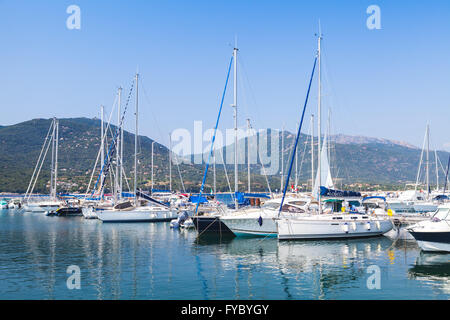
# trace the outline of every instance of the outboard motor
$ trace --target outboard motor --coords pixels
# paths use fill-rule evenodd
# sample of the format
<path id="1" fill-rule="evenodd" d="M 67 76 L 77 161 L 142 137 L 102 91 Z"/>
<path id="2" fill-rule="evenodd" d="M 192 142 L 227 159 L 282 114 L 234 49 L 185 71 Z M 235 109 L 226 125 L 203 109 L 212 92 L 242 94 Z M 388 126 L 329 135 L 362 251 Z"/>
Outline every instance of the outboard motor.
<path id="1" fill-rule="evenodd" d="M 188 213 L 189 212 L 185 211 L 179 215 L 177 219 L 172 220 L 170 224 L 170 227 L 175 228 L 179 228 L 189 217 Z"/>

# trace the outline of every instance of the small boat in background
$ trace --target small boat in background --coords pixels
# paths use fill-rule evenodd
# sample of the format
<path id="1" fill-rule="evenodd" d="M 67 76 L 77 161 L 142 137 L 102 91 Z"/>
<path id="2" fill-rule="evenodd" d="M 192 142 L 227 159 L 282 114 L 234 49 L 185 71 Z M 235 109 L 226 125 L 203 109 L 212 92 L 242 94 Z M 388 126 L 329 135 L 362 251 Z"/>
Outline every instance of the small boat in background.
<path id="1" fill-rule="evenodd" d="M 82 216 L 82 209 L 79 207 L 60 207 L 55 211 L 55 215 L 58 216 Z"/>
<path id="2" fill-rule="evenodd" d="M 40 212 L 55 211 L 64 204 L 60 201 L 54 200 L 46 200 L 48 201 L 28 202 L 22 206 L 26 210 L 24 211 L 33 212 Z"/>
<path id="3" fill-rule="evenodd" d="M 5 200 L 0 200 L 0 209 L 8 209 L 8 202 Z"/>
<path id="4" fill-rule="evenodd" d="M 278 218 L 282 198 L 267 200 L 261 207 L 251 207 L 233 211 L 220 217 L 220 221 L 224 223 L 236 236 L 261 236 L 265 237 L 270 236 L 277 236 L 277 231 L 276 218 Z M 311 202 L 311 198 L 300 198 L 290 197 L 285 199 L 281 212 L 283 216 L 294 214 L 304 214 L 310 210 L 309 206 Z"/>
<path id="5" fill-rule="evenodd" d="M 21 207 L 21 201 L 18 199 L 13 199 L 9 201 L 8 205 L 8 209 L 20 209 Z"/>
<path id="6" fill-rule="evenodd" d="M 178 217 L 178 214 L 176 210 L 172 210 L 169 208 L 160 206 L 152 205 L 147 205 L 143 206 L 135 205 L 129 201 L 116 205 L 113 209 L 107 210 L 95 210 L 99 220 L 103 222 L 159 222 L 170 221 Z"/>

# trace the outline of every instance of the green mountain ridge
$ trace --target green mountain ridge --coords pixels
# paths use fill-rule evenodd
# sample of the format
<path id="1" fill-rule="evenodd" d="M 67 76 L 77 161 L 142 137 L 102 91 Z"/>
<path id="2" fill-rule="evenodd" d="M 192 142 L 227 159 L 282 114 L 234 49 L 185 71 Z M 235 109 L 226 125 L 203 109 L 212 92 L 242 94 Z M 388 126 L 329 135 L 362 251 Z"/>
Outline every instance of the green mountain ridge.
<path id="1" fill-rule="evenodd" d="M 335 177 L 336 185 L 342 188 L 354 188 L 358 184 L 380 184 L 384 186 L 402 186 L 415 181 L 421 150 L 397 144 L 381 143 L 346 144 L 332 142 L 330 150 L 331 176 Z M 68 118 L 59 120 L 58 192 L 85 192 L 100 147 L 100 120 L 84 118 Z M 25 192 L 37 160 L 52 119 L 35 119 L 12 125 L 0 126 L 0 192 Z M 138 174 L 139 187 L 149 191 L 151 187 L 151 146 L 154 141 L 154 189 L 169 189 L 169 151 L 167 147 L 145 136 L 139 136 L 138 159 L 139 163 Z M 187 192 L 198 192 L 205 169 L 205 164 L 180 163 L 179 167 L 172 165 L 172 186 L 174 190 L 183 191 L 178 167 Z M 306 189 L 310 188 L 311 180 L 310 137 L 302 134 L 298 148 L 299 182 Z M 128 183 L 132 189 L 134 158 L 134 134 L 124 131 L 124 165 Z M 251 164 L 252 191 L 268 191 L 266 178 L 261 173 L 261 164 Z M 34 192 L 48 193 L 50 174 L 50 160 L 48 154 Z M 295 138 L 294 134 L 285 131 L 284 168 L 287 173 L 292 144 Z M 216 169 L 218 191 L 229 191 L 228 185 L 223 165 L 218 163 Z M 245 162 L 239 166 L 239 189 L 243 191 L 247 190 L 247 166 Z M 272 190 L 280 189 L 280 173 L 268 177 Z M 231 188 L 234 188 L 234 165 L 226 165 Z M 213 189 L 212 165 L 206 181 L 205 193 Z M 438 155 L 445 167 L 448 157 L 448 152 L 438 151 Z M 432 184 L 435 180 L 434 174 L 430 174 Z M 94 173 L 94 184 L 99 170 Z M 267 143 L 263 138 L 259 143 Z M 111 131 L 115 130 L 115 126 L 111 126 Z M 272 152 L 268 143 L 268 152 Z M 245 144 L 245 139 L 238 144 Z M 123 183 L 127 190 L 127 182 Z M 106 191 L 111 191 L 107 185 Z M 293 179 L 295 171 L 291 174 Z M 224 156 L 226 160 L 226 150 Z"/>

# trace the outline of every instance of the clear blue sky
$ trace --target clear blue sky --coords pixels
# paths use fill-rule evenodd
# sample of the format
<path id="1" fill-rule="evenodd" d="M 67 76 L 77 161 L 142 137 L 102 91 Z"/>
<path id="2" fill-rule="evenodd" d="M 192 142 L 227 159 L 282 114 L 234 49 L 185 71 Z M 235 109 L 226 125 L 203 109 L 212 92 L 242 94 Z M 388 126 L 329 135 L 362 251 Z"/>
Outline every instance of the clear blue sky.
<path id="1" fill-rule="evenodd" d="M 138 66 L 148 100 L 141 89 L 141 133 L 167 144 L 169 131 L 178 128 L 193 129 L 193 120 L 204 120 L 205 126 L 213 126 L 235 35 L 237 35 L 241 55 L 243 86 L 240 91 L 240 125 L 244 126 L 246 117 L 252 118 L 256 128 L 280 128 L 284 123 L 287 129 L 294 130 L 303 101 L 316 47 L 315 33 L 320 18 L 324 35 L 324 117 L 328 106 L 332 108 L 333 132 L 393 139 L 421 145 L 426 123 L 430 121 L 433 144 L 440 149 L 450 150 L 450 134 L 447 129 L 450 116 L 450 40 L 450 1 L 268 1 L 264 0 L 146 1 L 94 1 L 90 0 L 44 1 L 0 0 L 0 85 L 1 125 L 7 125 L 39 117 L 93 117 L 99 115 L 98 106 L 103 104 L 110 109 L 117 86 L 128 88 Z M 81 7 L 81 30 L 67 30 L 66 25 L 66 9 L 71 3 Z M 381 30 L 368 30 L 366 26 L 366 7 L 376 3 L 381 9 Z M 221 128 L 233 127 L 231 108 L 225 108 Z M 308 112 L 316 112 L 317 90 L 315 83 Z M 132 131 L 132 116 L 130 112 L 127 128 Z M 232 102 L 229 94 L 226 107 Z"/>

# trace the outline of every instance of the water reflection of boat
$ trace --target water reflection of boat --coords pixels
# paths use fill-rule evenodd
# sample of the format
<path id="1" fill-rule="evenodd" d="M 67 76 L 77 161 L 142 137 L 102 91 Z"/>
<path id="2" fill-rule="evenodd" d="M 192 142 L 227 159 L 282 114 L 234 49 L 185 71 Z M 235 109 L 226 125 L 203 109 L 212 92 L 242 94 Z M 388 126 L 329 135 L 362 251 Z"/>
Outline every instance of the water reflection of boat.
<path id="1" fill-rule="evenodd" d="M 288 271 L 292 271 L 301 269 L 305 271 L 317 264 L 333 266 L 339 266 L 346 265 L 350 260 L 355 261 L 365 261 L 369 258 L 382 254 L 390 247 L 392 241 L 386 238 L 371 238 L 366 240 L 359 239 L 355 239 L 335 241 L 320 241 L 296 243 L 288 242 L 280 242 L 278 249 L 278 253 L 280 265 Z"/>
<path id="2" fill-rule="evenodd" d="M 450 254 L 437 253 L 421 252 L 416 261 L 416 263 L 413 267 L 409 269 L 408 273 L 411 278 L 418 280 L 425 281 L 429 283 L 432 282 L 432 287 L 445 295 L 450 295 Z"/>
<path id="3" fill-rule="evenodd" d="M 248 239 L 236 237 L 223 245 L 218 249 L 214 249 L 221 261 L 221 267 L 226 271 L 236 273 L 236 287 L 248 289 L 250 295 L 262 296 L 266 299 L 271 297 L 271 292 L 258 292 L 263 286 L 256 279 L 262 274 L 271 274 L 270 278 L 277 282 L 286 299 L 300 298 L 318 299 L 333 298 L 335 294 L 335 288 L 353 286 L 357 288 L 364 286 L 367 276 L 366 269 L 372 260 L 377 260 L 386 255 L 386 250 L 392 245 L 392 241 L 387 238 L 356 239 L 332 241 L 280 242 L 275 239 Z M 210 246 L 216 248 L 219 246 Z"/>
<path id="4" fill-rule="evenodd" d="M 409 274 L 414 277 L 432 277 L 445 278 L 450 281 L 450 254 L 427 253 L 423 252 L 417 257 L 416 263 L 413 267 L 409 269 Z"/>

